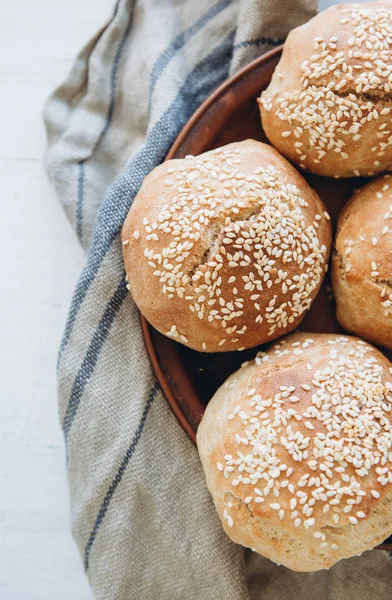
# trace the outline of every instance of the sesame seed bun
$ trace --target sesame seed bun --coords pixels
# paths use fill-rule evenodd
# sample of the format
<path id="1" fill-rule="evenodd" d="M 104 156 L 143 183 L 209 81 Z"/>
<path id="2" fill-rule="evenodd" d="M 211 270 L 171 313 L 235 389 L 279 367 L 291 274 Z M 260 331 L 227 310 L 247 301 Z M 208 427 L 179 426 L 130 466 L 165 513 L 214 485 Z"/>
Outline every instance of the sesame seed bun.
<path id="1" fill-rule="evenodd" d="M 337 318 L 344 328 L 380 345 L 392 349 L 392 273 L 391 269 L 392 257 L 392 176 L 386 175 L 375 180 L 356 191 L 339 216 L 333 259 L 332 280 L 337 309 Z"/>
<path id="2" fill-rule="evenodd" d="M 259 104 L 263 127 L 271 143 L 285 156 L 302 168 L 321 175 L 343 177 L 375 174 L 392 169 L 392 139 L 391 120 L 392 98 L 392 2 L 380 2 L 334 6 L 316 16 L 307 23 L 291 31 L 285 43 L 282 56 L 268 88 L 260 95 Z"/>
<path id="3" fill-rule="evenodd" d="M 197 443 L 208 487 L 225 530 L 231 539 L 295 571 L 315 571 L 329 568 L 340 559 L 357 555 L 379 544 L 392 532 L 392 463 L 391 364 L 379 351 L 358 338 L 328 334 L 297 333 L 283 339 L 231 376 L 216 393 L 208 405 L 197 433 Z"/>
<path id="4" fill-rule="evenodd" d="M 271 147 L 256 141 L 249 140 L 223 147 L 198 156 L 168 161 L 154 169 L 146 178 L 129 212 L 122 231 L 124 262 L 131 293 L 142 314 L 160 332 L 196 350 L 210 352 L 237 350 L 254 346 L 276 338 L 295 329 L 310 306 L 321 284 L 329 254 L 331 237 L 329 218 L 320 199 L 294 168 Z"/>

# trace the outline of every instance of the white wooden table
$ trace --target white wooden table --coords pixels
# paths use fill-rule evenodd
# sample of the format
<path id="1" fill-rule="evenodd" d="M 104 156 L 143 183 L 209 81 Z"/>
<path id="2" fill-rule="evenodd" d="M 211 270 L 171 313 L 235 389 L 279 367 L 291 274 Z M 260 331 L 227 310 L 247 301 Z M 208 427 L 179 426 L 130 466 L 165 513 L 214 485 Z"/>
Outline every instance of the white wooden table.
<path id="1" fill-rule="evenodd" d="M 111 12 L 115 0 L 1 0 L 0 5 L 0 185 L 1 192 L 0 213 L 0 576 L 0 599 L 5 600 L 91 600 L 92 596 L 82 569 L 77 551 L 71 537 L 63 442 L 57 419 L 55 380 L 56 355 L 72 291 L 85 258 L 46 179 L 42 165 L 45 143 L 41 114 L 44 100 L 69 70 L 73 57 Z M 323 0 L 323 7 L 334 2 Z"/>
<path id="2" fill-rule="evenodd" d="M 68 72 L 74 56 L 112 11 L 114 0 L 2 0 L 0 7 L 0 294 L 0 599 L 8 600 L 91 600 L 92 596 L 71 534 L 63 441 L 57 418 L 55 379 L 56 356 L 73 287 L 84 260 L 83 253 L 46 179 L 42 164 L 45 147 L 45 138 L 41 114 L 46 97 Z"/>

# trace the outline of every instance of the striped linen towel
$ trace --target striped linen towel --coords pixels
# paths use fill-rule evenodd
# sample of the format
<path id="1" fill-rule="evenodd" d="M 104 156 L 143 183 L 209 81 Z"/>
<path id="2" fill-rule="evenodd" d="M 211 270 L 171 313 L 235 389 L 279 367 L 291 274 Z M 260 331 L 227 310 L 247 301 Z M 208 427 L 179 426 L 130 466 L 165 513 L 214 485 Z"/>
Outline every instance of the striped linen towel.
<path id="1" fill-rule="evenodd" d="M 392 579 L 386 555 L 377 551 L 336 566 L 330 572 L 307 575 L 293 573 L 231 543 L 222 531 L 206 488 L 197 453 L 168 408 L 151 371 L 142 340 L 137 311 L 125 287 L 120 238 L 121 226 L 145 175 L 163 160 L 177 134 L 198 106 L 227 77 L 255 57 L 280 43 L 290 29 L 310 18 L 316 10 L 316 0 L 119 0 L 112 18 L 80 52 L 67 79 L 46 102 L 45 121 L 48 138 L 47 171 L 67 215 L 88 255 L 73 298 L 59 355 L 59 410 L 66 443 L 73 532 L 97 600 L 252 599 L 318 598 L 323 591 L 324 598 L 386 598 Z"/>

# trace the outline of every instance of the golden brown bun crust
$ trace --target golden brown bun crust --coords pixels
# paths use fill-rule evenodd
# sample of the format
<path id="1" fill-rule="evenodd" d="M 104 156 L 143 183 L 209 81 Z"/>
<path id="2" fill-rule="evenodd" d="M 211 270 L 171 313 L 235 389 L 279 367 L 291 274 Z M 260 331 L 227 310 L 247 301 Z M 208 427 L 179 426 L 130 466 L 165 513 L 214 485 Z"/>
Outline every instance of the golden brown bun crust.
<path id="1" fill-rule="evenodd" d="M 248 139 L 192 158 L 169 161 L 154 169 L 146 178 L 130 210 L 122 231 L 124 262 L 132 296 L 143 315 L 159 331 L 196 350 L 210 352 L 234 350 L 251 347 L 274 339 L 292 330 L 299 324 L 321 285 L 330 248 L 331 238 L 330 224 L 321 201 L 297 171 L 270 146 Z"/>
<path id="2" fill-rule="evenodd" d="M 320 175 L 346 177 L 357 175 L 371 175 L 392 169 L 392 132 L 391 128 L 392 72 L 392 2 L 345 4 L 332 7 L 318 15 L 305 24 L 291 31 L 285 43 L 282 56 L 269 86 L 261 95 L 259 104 L 263 127 L 271 143 L 286 157 L 303 168 Z"/>
<path id="3" fill-rule="evenodd" d="M 282 339 L 261 356 L 232 375 L 216 393 L 208 405 L 197 433 L 197 443 L 208 486 L 224 528 L 230 539 L 296 571 L 315 571 L 329 568 L 340 559 L 359 554 L 379 544 L 392 532 L 391 380 L 390 363 L 378 350 L 357 338 L 325 334 L 296 333 Z"/>
<path id="4" fill-rule="evenodd" d="M 392 350 L 392 178 L 387 174 L 373 181 L 357 191 L 345 207 L 339 216 L 332 267 L 332 280 L 337 309 L 337 319 L 345 329 Z"/>

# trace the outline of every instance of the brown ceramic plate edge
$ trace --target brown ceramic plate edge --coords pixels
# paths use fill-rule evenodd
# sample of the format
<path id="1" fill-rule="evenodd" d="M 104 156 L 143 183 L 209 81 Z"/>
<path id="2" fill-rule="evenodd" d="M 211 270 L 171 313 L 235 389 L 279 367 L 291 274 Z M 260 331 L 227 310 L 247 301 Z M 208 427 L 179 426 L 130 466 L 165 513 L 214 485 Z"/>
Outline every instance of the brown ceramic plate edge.
<path id="1" fill-rule="evenodd" d="M 190 131 L 209 108 L 214 104 L 215 104 L 219 97 L 227 92 L 236 82 L 240 80 L 249 73 L 255 70 L 256 67 L 267 62 L 281 54 L 284 45 L 280 45 L 259 57 L 251 62 L 220 85 L 201 105 L 195 112 L 178 135 L 167 155 L 165 161 L 174 158 L 179 148 L 182 144 L 184 140 L 188 135 Z"/>
<path id="2" fill-rule="evenodd" d="M 154 329 L 148 322 L 140 312 L 141 329 L 146 348 L 152 367 L 164 396 L 177 419 L 182 427 L 191 439 L 193 443 L 196 443 L 196 435 L 193 427 L 190 422 L 189 416 L 181 407 L 177 401 L 172 387 L 176 382 L 169 383 L 165 372 L 163 368 L 154 343 L 156 333 Z M 191 387 L 190 381 L 184 372 L 178 372 L 177 375 L 182 382 Z M 196 393 L 193 389 L 189 393 Z M 199 422 L 202 415 L 196 420 Z M 179 369 L 181 369 L 181 363 L 179 363 Z"/>

